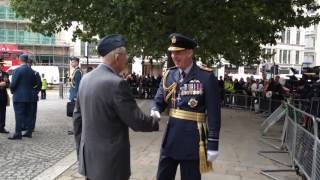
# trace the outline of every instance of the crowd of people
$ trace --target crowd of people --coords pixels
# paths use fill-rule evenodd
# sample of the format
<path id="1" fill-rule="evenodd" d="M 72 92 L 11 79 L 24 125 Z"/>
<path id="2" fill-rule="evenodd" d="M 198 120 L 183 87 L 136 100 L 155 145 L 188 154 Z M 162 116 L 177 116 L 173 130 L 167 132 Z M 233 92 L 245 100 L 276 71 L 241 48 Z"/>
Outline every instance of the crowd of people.
<path id="1" fill-rule="evenodd" d="M 155 95 L 161 81 L 162 77 L 161 75 L 153 76 L 155 75 L 147 75 L 145 76 L 139 75 L 135 73 L 130 73 L 132 74 L 123 74 L 122 77 L 124 79 L 127 81 L 130 87 L 131 91 L 135 98 L 152 99 Z"/>
<path id="2" fill-rule="evenodd" d="M 221 97 L 223 101 L 223 99 L 225 94 L 239 94 L 251 96 L 256 97 L 260 96 L 261 97 L 269 97 L 282 100 L 289 93 L 289 89 L 284 86 L 280 83 L 280 78 L 279 76 L 275 76 L 275 78 L 272 78 L 268 80 L 266 79 L 256 79 L 255 80 L 253 76 L 247 78 L 246 81 L 242 78 L 239 79 L 241 80 L 236 79 L 232 80 L 232 78 L 227 76 L 223 79 L 222 75 L 221 77 L 220 75 L 219 81 L 219 85 L 221 93 Z"/>

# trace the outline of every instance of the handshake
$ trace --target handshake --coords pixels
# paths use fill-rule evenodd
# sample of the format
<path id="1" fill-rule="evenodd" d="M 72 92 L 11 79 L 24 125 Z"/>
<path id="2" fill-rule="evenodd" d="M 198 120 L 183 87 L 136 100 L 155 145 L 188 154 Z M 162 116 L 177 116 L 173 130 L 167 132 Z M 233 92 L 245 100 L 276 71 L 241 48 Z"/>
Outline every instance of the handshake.
<path id="1" fill-rule="evenodd" d="M 150 116 L 154 118 L 155 120 L 160 121 L 161 118 L 160 113 L 160 112 L 155 110 L 151 110 Z"/>
<path id="2" fill-rule="evenodd" d="M 154 126 L 153 129 L 153 131 L 159 131 L 159 123 L 161 116 L 160 118 L 160 114 L 159 111 L 151 110 L 150 116 L 152 117 Z"/>

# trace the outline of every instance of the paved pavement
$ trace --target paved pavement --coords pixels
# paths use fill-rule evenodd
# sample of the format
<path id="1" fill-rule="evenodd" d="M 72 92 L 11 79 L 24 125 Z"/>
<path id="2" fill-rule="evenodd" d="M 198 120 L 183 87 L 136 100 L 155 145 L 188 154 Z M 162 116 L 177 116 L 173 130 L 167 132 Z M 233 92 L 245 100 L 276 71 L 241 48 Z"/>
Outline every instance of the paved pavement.
<path id="1" fill-rule="evenodd" d="M 58 98 L 58 91 L 49 91 L 47 95 L 47 100 L 41 100 L 38 104 L 38 112 L 37 123 L 33 138 L 23 138 L 23 140 L 16 140 L 14 141 L 8 140 L 6 134 L 0 134 L 0 180 L 8 179 L 12 179 L 22 180 L 31 179 L 50 167 L 69 154 L 74 151 L 74 137 L 66 134 L 67 130 L 71 128 L 71 119 L 65 116 L 66 100 L 62 100 Z M 6 128 L 12 132 L 14 132 L 14 127 L 15 123 L 13 107 L 12 104 L 7 110 L 7 124 Z"/>
<path id="2" fill-rule="evenodd" d="M 259 127 L 263 119 L 256 114 L 239 110 L 229 109 L 222 109 L 222 123 L 220 147 L 220 155 L 214 165 L 215 172 L 204 175 L 202 179 L 207 180 L 263 180 L 268 179 L 259 173 L 263 169 L 286 169 L 286 167 L 282 167 L 258 155 L 257 152 L 261 150 L 274 150 L 260 141 L 260 136 Z M 159 156 L 159 149 L 165 125 L 165 120 L 163 120 L 161 124 L 161 132 L 149 133 L 130 132 L 131 144 L 131 161 L 132 173 L 131 180 L 155 180 L 155 178 Z M 77 173 L 77 164 L 75 163 L 67 170 L 56 179 L 59 180 L 85 180 L 82 176 Z M 288 172 L 275 174 L 278 178 L 285 180 L 295 180 L 300 179 L 293 173 Z M 139 102 L 143 109 L 146 111 L 150 101 L 142 101 L 144 102 Z M 285 155 L 280 155 L 276 157 L 283 161 L 287 161 L 288 157 Z M 273 134 L 280 134 L 279 127 L 274 130 Z M 178 171 L 176 179 L 180 179 Z"/>

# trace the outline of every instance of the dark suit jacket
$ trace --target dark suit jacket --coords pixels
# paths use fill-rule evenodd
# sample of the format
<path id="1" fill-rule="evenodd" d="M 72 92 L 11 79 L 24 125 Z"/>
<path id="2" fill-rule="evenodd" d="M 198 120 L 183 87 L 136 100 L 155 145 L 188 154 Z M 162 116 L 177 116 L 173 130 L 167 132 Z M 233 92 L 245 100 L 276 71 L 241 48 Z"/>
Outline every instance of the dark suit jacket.
<path id="1" fill-rule="evenodd" d="M 129 127 L 135 131 L 151 131 L 155 129 L 158 124 L 150 117 L 143 114 L 137 105 L 131 93 L 127 82 L 122 79 L 113 72 L 111 68 L 105 65 L 99 65 L 96 69 L 84 76 L 81 81 L 77 99 L 73 116 L 75 138 L 78 152 L 79 164 L 79 170 L 81 174 L 86 176 L 90 179 L 97 180 L 128 180 L 130 175 L 130 160 Z"/>
<path id="2" fill-rule="evenodd" d="M 16 69 L 12 77 L 12 81 L 10 85 L 10 89 L 13 94 L 13 102 L 33 102 L 33 90 L 34 82 L 36 81 L 36 77 L 32 69 L 25 64 L 22 65 Z"/>

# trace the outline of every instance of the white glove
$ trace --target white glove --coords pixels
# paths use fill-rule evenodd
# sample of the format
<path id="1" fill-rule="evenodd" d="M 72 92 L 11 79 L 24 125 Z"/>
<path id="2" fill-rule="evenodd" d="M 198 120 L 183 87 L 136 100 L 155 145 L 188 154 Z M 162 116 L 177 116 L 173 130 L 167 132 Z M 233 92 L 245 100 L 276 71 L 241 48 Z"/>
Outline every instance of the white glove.
<path id="1" fill-rule="evenodd" d="M 207 150 L 207 160 L 212 162 L 216 159 L 217 159 L 219 153 L 217 152 L 219 151 Z"/>
<path id="2" fill-rule="evenodd" d="M 153 110 L 151 110 L 151 112 L 150 116 L 152 116 L 152 117 L 160 120 L 161 117 L 159 111 Z"/>

